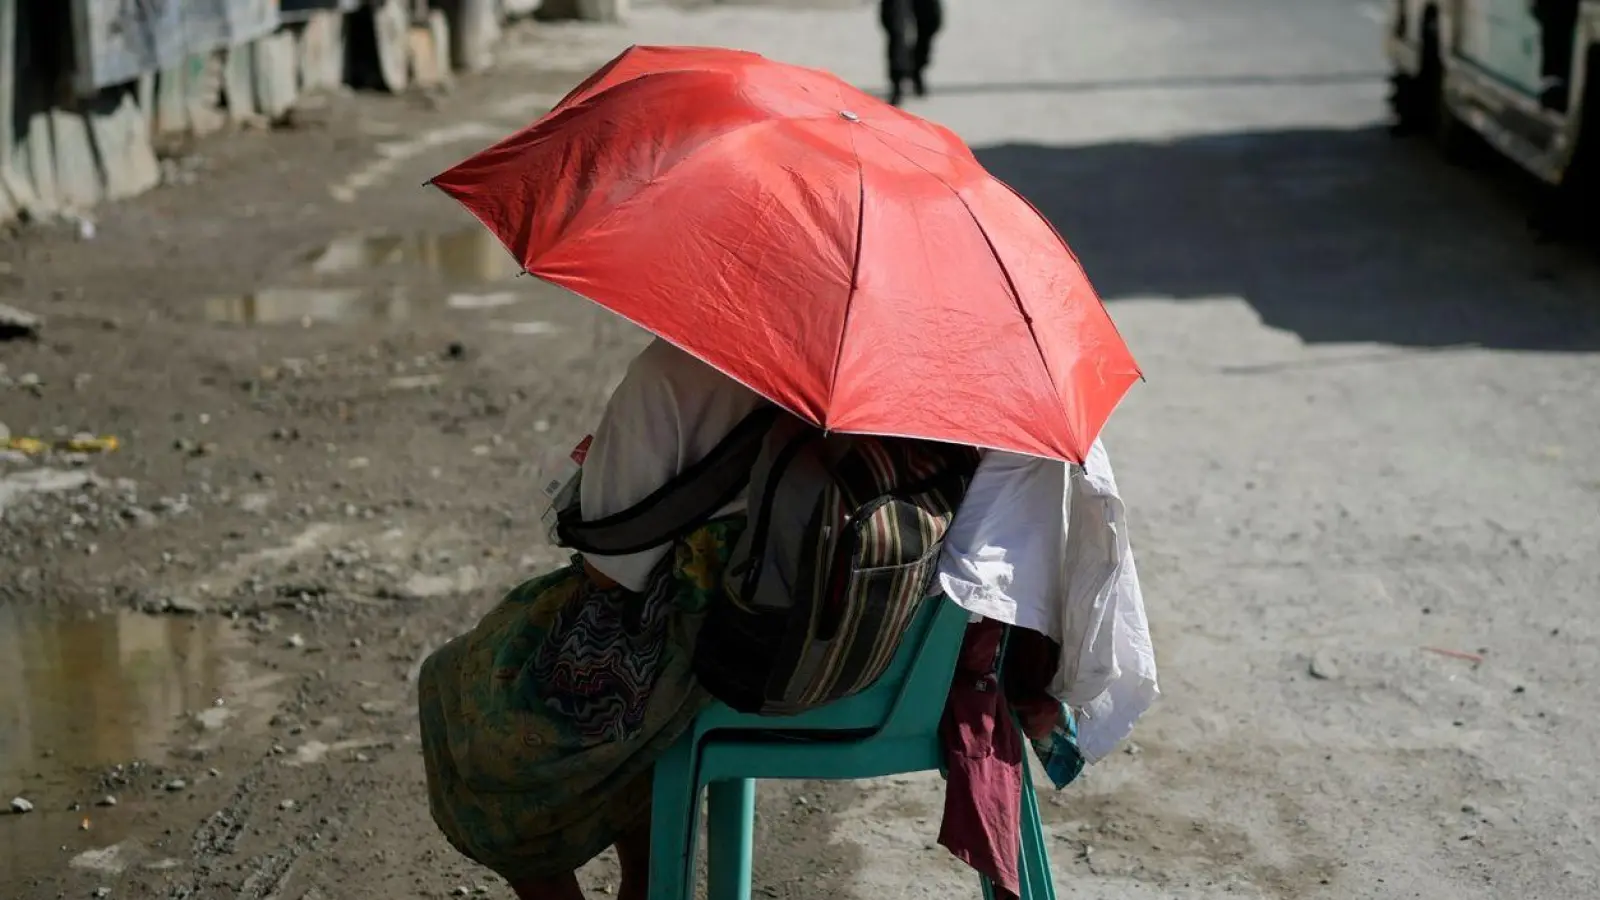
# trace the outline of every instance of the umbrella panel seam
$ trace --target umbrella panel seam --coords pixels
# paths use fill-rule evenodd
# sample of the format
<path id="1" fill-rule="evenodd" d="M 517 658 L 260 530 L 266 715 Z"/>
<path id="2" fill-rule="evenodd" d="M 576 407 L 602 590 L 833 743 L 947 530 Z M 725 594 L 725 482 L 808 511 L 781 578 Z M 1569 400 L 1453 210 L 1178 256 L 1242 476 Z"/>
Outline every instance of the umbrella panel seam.
<path id="1" fill-rule="evenodd" d="M 1008 292 L 1022 317 L 1050 383 L 1051 391 L 1055 396 L 1057 404 L 1064 410 L 1067 406 L 1058 386 L 1055 374 L 1045 353 L 1034 325 L 1034 320 L 1023 303 L 1010 273 L 987 230 L 967 201 L 956 188 L 943 178 L 914 159 L 887 140 L 878 132 L 874 131 L 874 137 L 885 147 L 898 155 L 946 188 L 961 205 L 977 229 L 1005 282 Z"/>

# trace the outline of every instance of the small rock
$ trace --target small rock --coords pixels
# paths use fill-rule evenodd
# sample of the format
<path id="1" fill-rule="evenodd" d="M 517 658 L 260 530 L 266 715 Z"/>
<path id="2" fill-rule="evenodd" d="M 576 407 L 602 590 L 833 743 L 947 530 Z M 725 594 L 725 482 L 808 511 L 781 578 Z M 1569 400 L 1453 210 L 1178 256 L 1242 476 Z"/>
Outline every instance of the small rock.
<path id="1" fill-rule="evenodd" d="M 36 315 L 12 306 L 0 304 L 0 340 L 36 340 L 42 327 L 42 320 Z"/>
<path id="2" fill-rule="evenodd" d="M 204 605 L 188 598 L 182 597 L 169 597 L 164 600 L 161 608 L 163 612 L 176 615 L 202 615 L 206 610 Z"/>
<path id="3" fill-rule="evenodd" d="M 24 814 L 34 811 L 34 804 L 22 797 L 16 797 L 11 801 L 10 806 L 12 812 L 16 814 Z"/>
<path id="4" fill-rule="evenodd" d="M 299 649 L 304 648 L 306 644 L 305 640 L 300 634 L 296 633 L 289 636 L 285 642 L 285 646 L 292 649 Z"/>
<path id="5" fill-rule="evenodd" d="M 281 801 L 279 805 L 280 810 L 288 811 L 294 809 L 297 804 L 293 799 L 286 799 Z"/>
<path id="6" fill-rule="evenodd" d="M 109 888 L 102 886 L 95 889 L 92 894 L 95 898 L 105 898 L 110 896 L 111 892 Z"/>
<path id="7" fill-rule="evenodd" d="M 178 792 L 186 789 L 188 785 L 184 779 L 173 779 L 165 783 L 164 789 L 169 792 Z"/>
<path id="8" fill-rule="evenodd" d="M 117 805 L 118 801 L 114 795 L 106 795 L 97 800 L 95 805 L 102 807 L 113 807 Z"/>
<path id="9" fill-rule="evenodd" d="M 1323 680 L 1330 680 L 1337 679 L 1341 673 L 1328 651 L 1318 651 L 1313 656 L 1308 669 L 1310 675 L 1315 678 Z"/>
<path id="10" fill-rule="evenodd" d="M 458 886 L 452 891 L 452 895 L 457 896 L 468 896 L 472 893 L 471 889 L 465 886 Z"/>
<path id="11" fill-rule="evenodd" d="M 176 498 L 170 497 L 159 498 L 153 505 L 154 511 L 158 513 L 183 513 L 189 509 L 188 498 L 180 496 Z"/>
<path id="12" fill-rule="evenodd" d="M 254 492 L 244 494 L 239 498 L 238 505 L 241 511 L 252 514 L 260 514 L 266 512 L 272 503 L 272 495 L 265 493 Z"/>

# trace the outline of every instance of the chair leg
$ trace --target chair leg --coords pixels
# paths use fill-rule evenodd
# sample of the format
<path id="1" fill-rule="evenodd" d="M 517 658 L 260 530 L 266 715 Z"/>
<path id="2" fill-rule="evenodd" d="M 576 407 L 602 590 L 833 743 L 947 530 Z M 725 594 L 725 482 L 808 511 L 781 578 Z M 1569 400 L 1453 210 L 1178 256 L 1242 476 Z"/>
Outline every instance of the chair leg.
<path id="1" fill-rule="evenodd" d="M 1021 900 L 1056 900 L 1052 874 L 1036 793 L 1032 781 L 1025 752 L 1022 764 L 1021 846 L 1023 883 Z"/>
<path id="2" fill-rule="evenodd" d="M 750 900 L 753 856 L 753 833 L 755 802 L 755 783 L 753 779 L 735 779 L 709 784 L 708 840 L 708 900 Z"/>
<path id="3" fill-rule="evenodd" d="M 695 858 L 699 826 L 699 794 L 696 770 L 696 751 L 697 735 L 692 728 L 657 761 L 653 777 L 651 819 L 651 838 L 648 891 L 649 900 L 691 900 L 694 896 Z"/>

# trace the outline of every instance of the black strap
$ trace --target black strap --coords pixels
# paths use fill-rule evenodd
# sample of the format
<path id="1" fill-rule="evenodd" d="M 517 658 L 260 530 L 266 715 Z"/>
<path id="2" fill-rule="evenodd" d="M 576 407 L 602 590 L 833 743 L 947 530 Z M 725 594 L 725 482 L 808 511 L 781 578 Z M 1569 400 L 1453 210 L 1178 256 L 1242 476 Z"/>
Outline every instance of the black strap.
<path id="1" fill-rule="evenodd" d="M 591 521 L 583 521 L 577 502 L 559 513 L 556 531 L 561 544 L 580 552 L 614 556 L 640 552 L 679 538 L 700 526 L 745 489 L 766 435 L 782 410 L 766 404 L 743 419 L 711 452 L 632 508 Z"/>

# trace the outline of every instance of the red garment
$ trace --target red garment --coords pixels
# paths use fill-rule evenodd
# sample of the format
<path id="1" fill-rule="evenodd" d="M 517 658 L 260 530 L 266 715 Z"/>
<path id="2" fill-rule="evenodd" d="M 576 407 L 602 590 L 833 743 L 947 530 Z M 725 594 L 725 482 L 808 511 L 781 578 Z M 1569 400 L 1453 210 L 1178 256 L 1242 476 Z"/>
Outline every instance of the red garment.
<path id="1" fill-rule="evenodd" d="M 999 898 L 1015 900 L 1020 888 L 1019 870 L 1023 735 L 1015 723 L 1019 720 L 1048 735 L 1059 706 L 1045 691 L 1059 649 L 1042 634 L 1015 628 L 1005 648 L 1003 679 L 997 664 L 1007 626 L 988 619 L 967 626 L 939 731 L 947 772 L 945 807 L 938 842 L 994 884 Z"/>

